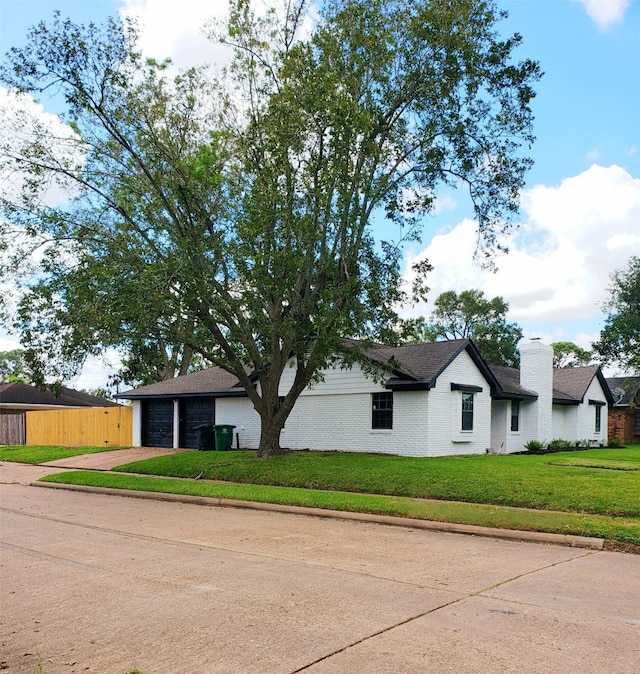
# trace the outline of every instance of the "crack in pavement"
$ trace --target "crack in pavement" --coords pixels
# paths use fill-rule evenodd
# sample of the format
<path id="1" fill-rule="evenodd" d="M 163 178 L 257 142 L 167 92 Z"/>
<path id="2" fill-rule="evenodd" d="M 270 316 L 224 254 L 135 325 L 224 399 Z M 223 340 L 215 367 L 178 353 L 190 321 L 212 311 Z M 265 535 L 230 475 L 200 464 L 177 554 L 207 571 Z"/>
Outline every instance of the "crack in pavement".
<path id="1" fill-rule="evenodd" d="M 290 672 L 290 674 L 298 674 L 321 662 L 325 661 L 348 650 L 388 632 L 449 607 L 473 597 L 483 597 L 511 604 L 530 606 L 537 606 L 526 602 L 512 600 L 483 594 L 486 592 L 514 581 L 566 563 L 592 555 L 598 551 L 587 551 L 583 554 L 566 560 L 557 561 L 517 575 L 494 584 L 481 590 L 467 593 L 463 596 L 435 607 L 419 614 L 415 615 L 383 628 L 350 643 Z"/>

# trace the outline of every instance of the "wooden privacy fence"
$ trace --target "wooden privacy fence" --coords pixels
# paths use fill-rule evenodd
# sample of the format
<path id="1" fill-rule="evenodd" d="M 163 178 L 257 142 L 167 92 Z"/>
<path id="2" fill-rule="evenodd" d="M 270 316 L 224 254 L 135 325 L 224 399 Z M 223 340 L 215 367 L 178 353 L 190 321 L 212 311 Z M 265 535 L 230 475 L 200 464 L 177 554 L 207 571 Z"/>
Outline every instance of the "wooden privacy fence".
<path id="1" fill-rule="evenodd" d="M 18 414 L 0 414 L 0 445 L 21 445 L 25 444 L 25 418 L 23 413 Z"/>
<path id="2" fill-rule="evenodd" d="M 114 407 L 34 411 L 26 411 L 26 445 L 97 446 L 130 446 L 132 442 L 132 407 Z"/>

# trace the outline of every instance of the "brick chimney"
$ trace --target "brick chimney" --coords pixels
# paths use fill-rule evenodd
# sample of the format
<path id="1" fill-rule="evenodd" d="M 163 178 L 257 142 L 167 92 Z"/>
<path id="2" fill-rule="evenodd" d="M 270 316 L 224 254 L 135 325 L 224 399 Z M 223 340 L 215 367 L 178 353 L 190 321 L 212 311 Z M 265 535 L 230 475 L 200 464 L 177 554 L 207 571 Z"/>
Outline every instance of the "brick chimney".
<path id="1" fill-rule="evenodd" d="M 552 440 L 553 368 L 553 351 L 552 347 L 543 343 L 538 339 L 532 339 L 520 345 L 520 385 L 537 393 L 538 397 L 536 401 L 526 406 L 526 411 L 523 415 L 523 432 L 528 439 L 548 442 Z"/>

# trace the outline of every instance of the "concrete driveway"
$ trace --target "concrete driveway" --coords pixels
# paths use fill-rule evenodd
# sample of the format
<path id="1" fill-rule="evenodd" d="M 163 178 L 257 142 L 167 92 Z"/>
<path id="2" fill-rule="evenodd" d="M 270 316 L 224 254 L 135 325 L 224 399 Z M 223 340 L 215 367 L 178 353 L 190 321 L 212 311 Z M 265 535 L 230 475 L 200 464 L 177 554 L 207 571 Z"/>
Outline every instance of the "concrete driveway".
<path id="1" fill-rule="evenodd" d="M 493 539 L 233 508 L 207 507 L 38 488 L 21 484 L 2 484 L 0 500 L 2 553 L 2 621 L 0 661 L 8 672 L 125 674 L 135 668 L 146 674 L 344 672 L 401 673 L 472 672 L 636 673 L 640 670 L 640 556 Z M 0 478 L 15 483 L 3 469 Z"/>

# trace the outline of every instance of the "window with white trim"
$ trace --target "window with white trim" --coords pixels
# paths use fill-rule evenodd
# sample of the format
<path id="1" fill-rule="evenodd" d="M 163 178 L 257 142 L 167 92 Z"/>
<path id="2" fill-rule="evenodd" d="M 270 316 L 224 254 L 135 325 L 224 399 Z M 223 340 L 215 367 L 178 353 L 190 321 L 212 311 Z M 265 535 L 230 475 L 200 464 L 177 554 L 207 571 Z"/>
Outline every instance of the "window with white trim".
<path id="1" fill-rule="evenodd" d="M 372 393 L 372 430 L 391 430 L 393 427 L 393 392 Z"/>
<path id="2" fill-rule="evenodd" d="M 482 392 L 483 388 L 475 385 L 460 384 L 451 382 L 451 392 L 456 391 L 460 392 L 460 397 L 458 401 L 459 424 L 457 432 L 454 427 L 454 433 L 459 432 L 470 433 L 474 427 L 474 406 L 475 394 Z"/>
<path id="3" fill-rule="evenodd" d="M 474 400 L 474 393 L 462 392 L 462 403 L 461 426 L 461 431 L 473 431 Z"/>
<path id="4" fill-rule="evenodd" d="M 520 405 L 520 400 L 511 400 L 511 432 L 519 432 Z"/>
<path id="5" fill-rule="evenodd" d="M 601 432 L 602 424 L 602 408 L 606 406 L 605 402 L 597 400 L 593 400 L 589 399 L 589 405 L 593 405 L 595 410 L 594 417 L 595 422 L 594 425 L 594 431 L 597 435 Z"/>

